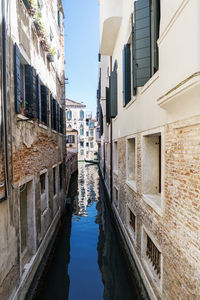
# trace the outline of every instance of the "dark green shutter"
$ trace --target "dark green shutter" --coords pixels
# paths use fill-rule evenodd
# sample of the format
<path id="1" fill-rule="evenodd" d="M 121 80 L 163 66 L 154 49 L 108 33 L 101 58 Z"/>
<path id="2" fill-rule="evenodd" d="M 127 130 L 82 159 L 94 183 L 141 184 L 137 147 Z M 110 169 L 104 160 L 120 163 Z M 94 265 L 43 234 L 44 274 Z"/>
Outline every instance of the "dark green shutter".
<path id="1" fill-rule="evenodd" d="M 38 119 L 40 123 L 41 121 L 41 93 L 40 82 L 40 78 L 38 74 L 37 76 L 37 95 L 38 109 Z"/>
<path id="2" fill-rule="evenodd" d="M 106 122 L 109 123 L 110 123 L 110 91 L 108 87 L 106 87 Z"/>
<path id="3" fill-rule="evenodd" d="M 53 99 L 53 129 L 56 130 L 56 101 L 57 100 Z"/>
<path id="4" fill-rule="evenodd" d="M 100 113 L 99 117 L 100 129 L 100 133 L 102 137 L 104 131 L 103 130 L 103 114 L 101 104 L 100 107 Z"/>
<path id="5" fill-rule="evenodd" d="M 37 91 L 37 82 L 36 71 L 33 67 L 29 65 L 25 65 L 25 105 L 24 109 L 27 117 L 32 118 L 38 118 L 38 110 Z"/>
<path id="6" fill-rule="evenodd" d="M 42 85 L 41 88 L 41 106 L 42 108 L 41 113 L 42 111 L 41 118 L 42 122 L 44 122 L 48 127 L 49 123 L 49 110 L 48 105 L 49 107 L 48 94 L 48 90 L 46 86 Z"/>
<path id="7" fill-rule="evenodd" d="M 125 106 L 130 102 L 131 98 L 131 70 L 130 53 L 130 44 L 126 44 L 124 47 L 123 52 L 123 106 Z"/>
<path id="8" fill-rule="evenodd" d="M 53 97 L 51 93 L 50 97 L 51 109 L 51 128 L 54 129 L 54 116 L 53 101 Z"/>
<path id="9" fill-rule="evenodd" d="M 56 131 L 59 132 L 59 128 L 60 118 L 60 108 L 58 103 L 56 103 Z"/>
<path id="10" fill-rule="evenodd" d="M 134 27 L 133 18 L 133 14 L 131 15 L 132 27 L 132 78 L 133 92 L 133 96 L 135 96 L 137 91 L 136 84 L 136 68 L 135 53 L 135 49 L 134 34 Z"/>
<path id="11" fill-rule="evenodd" d="M 20 52 L 19 48 L 17 44 L 15 44 L 14 49 L 14 71 L 15 89 L 15 109 L 16 113 L 20 113 L 20 109 L 21 91 L 21 86 L 20 69 Z"/>
<path id="12" fill-rule="evenodd" d="M 158 50 L 157 41 L 159 37 L 160 16 L 160 0 L 152 0 L 152 68 L 153 68 L 152 72 L 155 73 L 158 69 Z"/>
<path id="13" fill-rule="evenodd" d="M 117 115 L 117 98 L 118 100 L 117 93 L 117 71 L 113 71 L 112 73 L 111 71 L 110 82 L 110 114 L 111 118 L 115 118 Z"/>
<path id="14" fill-rule="evenodd" d="M 134 19 L 135 23 L 134 30 L 135 55 L 136 73 L 136 87 L 142 86 L 150 79 L 151 75 L 151 31 L 150 8 L 150 0 L 139 0 L 134 3 Z"/>
<path id="15" fill-rule="evenodd" d="M 58 132 L 63 133 L 64 129 L 63 116 L 63 110 L 64 109 L 60 108 L 60 131 Z"/>

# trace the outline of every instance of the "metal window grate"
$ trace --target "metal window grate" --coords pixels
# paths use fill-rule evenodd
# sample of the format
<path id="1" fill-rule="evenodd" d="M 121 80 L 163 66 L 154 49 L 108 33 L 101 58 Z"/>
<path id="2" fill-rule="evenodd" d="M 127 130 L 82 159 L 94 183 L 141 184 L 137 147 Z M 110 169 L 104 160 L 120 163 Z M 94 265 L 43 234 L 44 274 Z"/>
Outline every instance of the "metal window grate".
<path id="1" fill-rule="evenodd" d="M 150 261 L 151 261 L 152 265 L 159 277 L 160 279 L 161 272 L 160 263 L 161 259 L 161 254 L 160 252 L 152 241 L 147 234 L 147 243 L 146 254 Z"/>

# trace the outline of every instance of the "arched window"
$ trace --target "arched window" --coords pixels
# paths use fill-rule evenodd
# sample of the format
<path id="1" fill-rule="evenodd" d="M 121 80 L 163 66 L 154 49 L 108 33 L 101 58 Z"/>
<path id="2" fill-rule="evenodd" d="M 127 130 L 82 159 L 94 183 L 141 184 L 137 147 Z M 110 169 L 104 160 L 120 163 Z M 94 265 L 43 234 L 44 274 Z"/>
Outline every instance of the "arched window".
<path id="1" fill-rule="evenodd" d="M 84 111 L 82 110 L 80 110 L 80 119 L 83 120 L 84 118 Z"/>
<path id="2" fill-rule="evenodd" d="M 72 128 L 72 125 L 70 124 L 68 124 L 68 128 Z"/>
<path id="3" fill-rule="evenodd" d="M 80 127 L 80 135 L 84 135 L 84 128 L 82 124 Z"/>
<path id="4" fill-rule="evenodd" d="M 68 110 L 66 114 L 66 116 L 67 120 L 71 120 L 72 118 L 72 111 L 70 110 Z"/>

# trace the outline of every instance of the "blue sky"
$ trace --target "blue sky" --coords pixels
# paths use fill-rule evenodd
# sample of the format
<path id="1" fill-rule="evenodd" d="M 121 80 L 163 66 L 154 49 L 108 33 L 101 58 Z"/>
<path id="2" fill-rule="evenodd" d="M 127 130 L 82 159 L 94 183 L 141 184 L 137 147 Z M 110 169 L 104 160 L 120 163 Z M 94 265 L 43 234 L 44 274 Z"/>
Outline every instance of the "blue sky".
<path id="1" fill-rule="evenodd" d="M 96 95 L 98 76 L 98 63 L 99 41 L 99 9 L 98 0 L 63 0 L 63 4 L 65 13 L 65 17 L 64 21 L 65 25 L 65 51 L 66 71 L 66 75 L 69 79 L 69 84 L 66 85 L 66 97 L 79 102 L 84 102 L 87 106 L 87 112 L 93 111 L 93 115 L 96 114 Z"/>

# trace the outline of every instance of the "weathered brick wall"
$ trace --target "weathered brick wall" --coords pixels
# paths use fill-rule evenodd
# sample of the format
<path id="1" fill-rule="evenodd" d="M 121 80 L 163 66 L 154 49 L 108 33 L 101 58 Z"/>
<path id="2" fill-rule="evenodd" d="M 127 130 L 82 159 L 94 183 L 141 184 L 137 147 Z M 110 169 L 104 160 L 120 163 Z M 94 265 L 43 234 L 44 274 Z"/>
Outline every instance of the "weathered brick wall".
<path id="1" fill-rule="evenodd" d="M 126 213 L 127 205 L 132 209 L 137 218 L 136 233 L 135 242 L 132 242 L 143 267 L 158 299 L 200 299 L 200 201 L 200 117 L 189 120 L 182 121 L 165 126 L 164 134 L 165 142 L 164 148 L 165 158 L 164 191 L 164 206 L 162 216 L 158 215 L 154 209 L 145 202 L 142 197 L 142 152 L 141 143 L 142 137 L 140 132 L 137 136 L 137 193 L 126 184 L 126 142 L 125 138 L 118 139 L 118 176 L 113 173 L 113 178 L 114 184 L 119 188 L 119 206 L 118 210 L 123 223 L 127 229 Z M 142 225 L 150 232 L 161 249 L 163 258 L 162 291 L 159 292 L 155 287 L 154 282 L 147 270 L 142 258 Z"/>

